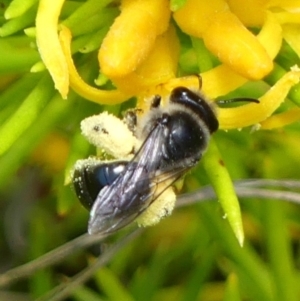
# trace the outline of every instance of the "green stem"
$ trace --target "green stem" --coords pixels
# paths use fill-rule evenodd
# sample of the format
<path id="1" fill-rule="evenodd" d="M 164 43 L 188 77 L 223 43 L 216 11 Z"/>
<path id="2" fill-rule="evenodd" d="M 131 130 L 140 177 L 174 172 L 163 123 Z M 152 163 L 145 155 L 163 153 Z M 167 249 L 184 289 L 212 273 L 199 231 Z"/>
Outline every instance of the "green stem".
<path id="1" fill-rule="evenodd" d="M 237 274 L 230 274 L 227 279 L 226 284 L 225 292 L 224 296 L 223 301 L 241 301 L 241 297 L 239 291 L 238 279 L 236 275 Z"/>
<path id="2" fill-rule="evenodd" d="M 206 225 L 208 230 L 222 248 L 231 261 L 235 264 L 236 272 L 240 279 L 241 286 L 247 288 L 246 294 L 254 297 L 253 300 L 266 301 L 272 301 L 272 289 L 270 275 L 264 264 L 256 253 L 247 245 L 240 247 L 228 226 L 220 217 L 220 215 L 215 213 L 212 209 L 212 204 L 203 204 L 201 207 L 201 218 Z"/>
<path id="3" fill-rule="evenodd" d="M 83 47 L 78 51 L 84 53 L 88 53 L 93 51 L 99 49 L 101 44 L 109 29 L 109 26 L 105 26 L 103 27 L 94 33 L 92 35 L 83 46 Z"/>
<path id="4" fill-rule="evenodd" d="M 6 22 L 0 29 L 0 36 L 4 37 L 10 35 L 19 31 L 33 24 L 35 19 L 37 8 L 35 5 L 23 14 L 18 17 L 17 17 Z"/>
<path id="5" fill-rule="evenodd" d="M 14 82 L 7 87 L 2 92 L 0 95 L 0 110 L 2 110 L 11 105 L 14 103 L 18 103 L 25 99 L 26 97 L 30 92 L 36 85 L 37 82 L 40 78 L 40 74 L 26 74 L 19 79 Z M 2 123 L 3 119 L 1 119 Z"/>
<path id="6" fill-rule="evenodd" d="M 6 19 L 9 19 L 18 17 L 22 15 L 28 11 L 34 4 L 38 2 L 38 0 L 25 0 L 27 1 L 21 0 L 12 0 L 5 12 L 5 15 Z"/>
<path id="7" fill-rule="evenodd" d="M 212 138 L 210 142 L 209 148 L 203 159 L 204 166 L 220 203 L 224 211 L 226 217 L 235 234 L 236 237 L 241 245 L 243 245 L 244 235 L 241 215 L 239 203 L 236 195 L 232 181 L 216 144 Z"/>
<path id="8" fill-rule="evenodd" d="M 40 58 L 38 52 L 34 49 L 30 47 L 31 39 L 25 36 L 20 37 L 16 37 L 2 38 L 0 40 L 0 58 L 1 56 L 0 65 L 0 73 L 5 74 L 10 74 L 15 72 L 20 73 L 24 71 L 29 71 L 32 65 L 37 62 Z"/>
<path id="9" fill-rule="evenodd" d="M 64 25 L 72 29 L 73 30 L 71 31 L 76 30 L 82 26 L 88 17 L 90 18 L 92 16 L 98 13 L 104 7 L 109 3 L 112 1 L 110 0 L 100 0 L 102 1 L 96 0 L 89 0 L 81 5 L 76 11 L 65 20 L 63 22 Z"/>
<path id="10" fill-rule="evenodd" d="M 213 68 L 213 64 L 211 59 L 211 55 L 210 53 L 205 46 L 203 41 L 202 39 L 191 37 L 193 47 L 195 50 L 197 58 L 198 64 L 198 65 L 200 72 L 204 72 Z"/>
<path id="11" fill-rule="evenodd" d="M 40 80 L 36 86 L 28 96 L 19 107 L 17 111 L 4 123 L 0 130 L 0 155 L 4 154 L 17 140 L 20 136 L 39 116 L 42 110 L 45 106 L 54 92 L 49 75 L 47 74 Z"/>
<path id="12" fill-rule="evenodd" d="M 266 244 L 268 255 L 275 285 L 274 286 L 276 291 L 275 295 L 277 301 L 285 300 L 286 301 L 294 301 L 299 300 L 298 291 L 294 289 L 297 285 L 295 277 L 295 272 L 293 268 L 293 263 L 291 245 L 287 231 L 285 216 L 283 208 L 284 203 L 267 201 L 262 203 L 264 215 L 263 219 L 265 232 Z"/>
<path id="13" fill-rule="evenodd" d="M 272 72 L 265 78 L 266 83 L 267 83 L 270 85 L 275 85 L 276 83 L 289 69 L 285 69 L 280 65 L 276 63 L 274 63 L 274 68 Z M 300 83 L 298 83 L 291 88 L 288 94 L 288 98 L 292 101 L 297 105 L 300 106 Z"/>
<path id="14" fill-rule="evenodd" d="M 119 13 L 119 11 L 115 8 L 110 8 L 108 9 L 104 9 L 98 13 L 90 16 L 84 23 L 82 23 L 80 27 L 78 25 L 74 27 L 71 27 L 73 37 L 89 33 L 93 33 L 98 30 L 102 28 L 104 25 L 111 24 L 116 17 Z M 69 22 L 63 22 L 66 26 Z"/>
<path id="15" fill-rule="evenodd" d="M 56 94 L 47 106 L 39 115 L 35 123 L 28 128 L 23 134 L 1 158 L 0 156 L 0 189 L 6 186 L 12 176 L 16 171 L 24 162 L 27 157 L 34 147 L 38 144 L 41 139 L 47 135 L 59 120 L 60 120 L 69 112 L 68 109 L 72 103 L 70 99 L 64 100 Z"/>

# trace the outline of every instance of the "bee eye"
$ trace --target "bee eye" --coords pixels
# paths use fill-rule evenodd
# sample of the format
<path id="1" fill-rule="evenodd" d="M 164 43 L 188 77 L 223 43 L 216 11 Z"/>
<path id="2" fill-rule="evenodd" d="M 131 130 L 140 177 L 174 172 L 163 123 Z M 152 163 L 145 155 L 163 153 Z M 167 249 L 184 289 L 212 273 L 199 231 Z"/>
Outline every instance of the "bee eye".
<path id="1" fill-rule="evenodd" d="M 191 91 L 184 87 L 178 87 L 173 89 L 171 95 L 170 94 L 170 99 L 172 102 L 176 102 L 185 103 L 190 98 L 189 93 L 190 95 Z"/>
<path id="2" fill-rule="evenodd" d="M 199 119 L 203 120 L 205 124 L 208 128 L 211 133 L 215 132 L 218 128 L 219 124 L 214 112 L 211 107 L 208 103 L 204 95 L 200 94 L 201 93 L 196 93 L 184 87 L 176 87 L 172 92 L 170 97 L 170 101 L 180 105 L 184 108 L 188 109 L 195 114 L 198 115 Z"/>

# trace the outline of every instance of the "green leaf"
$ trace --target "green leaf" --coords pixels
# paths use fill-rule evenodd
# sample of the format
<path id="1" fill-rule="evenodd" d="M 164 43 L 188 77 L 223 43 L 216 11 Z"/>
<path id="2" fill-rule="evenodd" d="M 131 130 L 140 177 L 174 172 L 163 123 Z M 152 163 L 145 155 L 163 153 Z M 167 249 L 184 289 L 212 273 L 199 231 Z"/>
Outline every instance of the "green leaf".
<path id="1" fill-rule="evenodd" d="M 234 274 L 230 274 L 227 279 L 223 301 L 241 301 L 240 292 L 239 294 L 238 280 L 237 276 Z"/>
<path id="2" fill-rule="evenodd" d="M 95 274 L 95 278 L 97 282 L 102 289 L 108 297 L 110 301 L 120 301 L 118 300 L 127 301 L 134 301 L 132 297 L 123 285 L 116 276 L 110 269 L 103 267 Z"/>
<path id="3" fill-rule="evenodd" d="M 225 217 L 228 221 L 240 245 L 242 246 L 244 239 L 244 235 L 241 215 L 239 203 L 236 195 L 232 181 L 216 144 L 213 139 L 211 139 L 209 148 L 203 159 L 204 166 L 214 189 L 220 203 L 224 211 Z"/>
<path id="4" fill-rule="evenodd" d="M 99 295 L 100 294 L 84 286 L 80 287 L 73 293 L 74 298 L 79 301 L 103 301 L 103 297 L 102 299 Z"/>
<path id="5" fill-rule="evenodd" d="M 27 1 L 21 0 L 12 0 L 5 12 L 5 18 L 8 19 L 18 17 L 27 12 L 29 8 L 30 8 L 39 0 L 25 0 Z"/>
<path id="6" fill-rule="evenodd" d="M 295 276 L 295 271 L 293 264 L 292 245 L 287 232 L 287 224 L 285 218 L 284 204 L 277 202 L 266 201 L 262 205 L 263 209 L 263 222 L 265 225 L 265 237 L 267 249 L 267 255 L 269 259 L 273 276 L 276 299 L 274 300 L 285 300 L 294 301 L 299 300 L 299 295 L 297 290 L 295 290 L 297 283 Z"/>
<path id="7" fill-rule="evenodd" d="M 173 12 L 181 8 L 182 7 L 183 7 L 187 0 L 171 0 L 170 3 L 170 8 L 172 12 L 173 10 Z"/>
<path id="8" fill-rule="evenodd" d="M 54 94 L 54 90 L 50 83 L 50 78 L 48 74 L 42 78 L 36 86 L 19 107 L 18 109 L 3 125 L 0 130 L 0 138 L 1 142 L 0 151 L 0 155 L 4 154 L 15 142 L 21 135 L 26 130 L 27 130 L 40 115 L 50 98 Z"/>

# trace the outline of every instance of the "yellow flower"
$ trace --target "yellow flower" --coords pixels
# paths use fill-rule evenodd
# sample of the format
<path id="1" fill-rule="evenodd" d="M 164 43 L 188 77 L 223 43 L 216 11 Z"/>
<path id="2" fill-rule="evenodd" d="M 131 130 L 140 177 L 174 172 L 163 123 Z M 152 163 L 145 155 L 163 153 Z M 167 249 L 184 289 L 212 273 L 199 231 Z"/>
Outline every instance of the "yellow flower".
<path id="1" fill-rule="evenodd" d="M 174 87 L 182 86 L 199 90 L 199 74 L 203 84 L 201 88 L 206 95 L 213 100 L 219 97 L 254 97 L 259 97 L 260 104 L 251 103 L 235 108 L 216 108 L 220 129 L 234 129 L 254 125 L 254 129 L 272 129 L 282 127 L 300 119 L 299 98 L 299 69 L 296 65 L 300 56 L 299 27 L 299 1 L 293 0 L 282 1 L 274 0 L 184 0 L 121 0 L 119 8 L 113 0 L 89 0 L 82 2 L 55 0 L 39 0 L 36 14 L 37 0 L 12 0 L 4 15 L 7 20 L 0 28 L 0 34 L 3 38 L 24 29 L 27 37 L 35 38 L 42 62 L 36 62 L 37 56 L 35 49 L 31 48 L 22 59 L 35 64 L 30 70 L 37 73 L 45 68 L 49 71 L 55 87 L 63 98 L 68 98 L 70 88 L 85 99 L 101 104 L 112 105 L 121 103 L 132 97 L 137 97 L 137 106 L 147 112 L 150 105 L 150 97 L 158 94 L 165 100 Z M 2 145 L 0 153 L 6 153 L 17 139 L 35 120 L 52 93 L 49 88 L 49 79 L 46 75 L 37 85 L 24 104 L 2 127 L 0 134 Z M 229 175 L 223 175 L 220 156 L 216 146 L 211 142 L 211 147 L 203 160 L 208 170 L 217 172 L 210 174 L 219 199 L 241 244 L 243 239 L 239 208 Z M 105 82 L 105 88 L 100 89 L 90 85 L 84 78 L 86 69 L 91 69 L 96 66 L 100 71 L 95 85 Z M 251 83 L 262 91 L 244 95 L 241 91 Z M 55 97 L 55 104 L 62 113 L 66 108 L 60 101 L 60 97 Z M 33 17 L 36 17 L 35 27 L 25 28 L 33 25 Z M 224 204 L 220 195 L 226 195 Z M 13 60 L 10 55 L 9 66 Z M 280 105 L 287 99 L 284 106 Z"/>
<path id="2" fill-rule="evenodd" d="M 71 29 L 67 28 L 68 20 L 59 25 L 59 16 L 64 1 L 40 0 L 36 21 L 37 42 L 41 56 L 53 79 L 56 87 L 63 97 L 67 96 L 69 85 L 80 95 L 90 100 L 104 104 L 113 104 L 125 101 L 131 96 L 137 96 L 139 100 L 138 105 L 146 107 L 145 99 L 152 94 L 167 94 L 172 87 L 179 85 L 197 88 L 198 82 L 197 78 L 177 78 L 180 55 L 180 43 L 176 31 L 170 21 L 171 14 L 181 30 L 197 39 L 202 39 L 205 47 L 221 62 L 211 69 L 201 73 L 204 93 L 212 98 L 227 94 L 251 80 L 261 80 L 273 70 L 273 61 L 280 49 L 284 38 L 298 55 L 300 50 L 297 11 L 299 5 L 294 0 L 282 4 L 277 1 L 259 0 L 242 2 L 235 0 L 215 0 L 211 1 L 187 0 L 183 6 L 172 14 L 168 0 L 123 0 L 120 8 L 121 12 L 110 28 L 99 50 L 98 56 L 101 73 L 111 80 L 117 88 L 116 90 L 100 90 L 86 84 L 81 78 L 77 71 L 71 56 Z M 250 104 L 238 108 L 218 109 L 220 127 L 224 129 L 239 128 L 253 124 L 261 123 L 262 128 L 270 128 L 270 123 L 263 123 L 282 103 L 291 87 L 299 82 L 299 73 L 298 68 L 293 68 L 260 99 L 260 105 Z M 292 115 L 291 122 L 295 121 L 298 116 L 297 109 L 293 109 L 293 114 L 278 115 L 275 120 L 284 118 L 285 123 L 273 122 L 273 127 L 289 123 L 288 117 Z M 254 26 L 260 29 L 258 34 L 254 35 L 246 26 Z M 87 12 L 91 8 L 94 1 L 90 0 L 84 4 Z"/>

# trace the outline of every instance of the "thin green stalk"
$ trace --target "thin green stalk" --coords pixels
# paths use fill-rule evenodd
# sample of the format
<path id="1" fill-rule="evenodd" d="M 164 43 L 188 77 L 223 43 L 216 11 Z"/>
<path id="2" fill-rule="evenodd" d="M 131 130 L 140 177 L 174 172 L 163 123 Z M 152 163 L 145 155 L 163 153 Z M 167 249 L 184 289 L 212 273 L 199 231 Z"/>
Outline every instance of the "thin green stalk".
<path id="1" fill-rule="evenodd" d="M 60 17 L 61 19 L 65 19 L 69 17 L 72 14 L 78 9 L 82 6 L 82 2 L 69 1 L 65 1 L 62 8 Z"/>
<path id="2" fill-rule="evenodd" d="M 0 74 L 11 74 L 15 72 L 19 74 L 20 73 L 26 71 L 28 72 L 33 64 L 35 64 L 40 58 L 37 51 L 31 47 L 30 48 L 31 39 L 25 36 L 20 37 L 16 37 L 0 38 L 0 58 L 1 56 L 0 65 Z"/>
<path id="3" fill-rule="evenodd" d="M 15 104 L 19 105 L 20 102 L 26 98 L 26 97 L 32 90 L 36 85 L 37 82 L 40 78 L 40 74 L 34 74 L 30 73 L 23 76 L 15 81 L 5 88 L 0 95 L 0 111 Z M 1 122 L 5 121 L 1 118 Z"/>
<path id="4" fill-rule="evenodd" d="M 219 201 L 224 211 L 226 217 L 240 245 L 243 245 L 244 235 L 241 215 L 239 203 L 236 195 L 232 181 L 216 144 L 212 138 L 210 142 L 209 148 L 203 159 L 203 164 L 218 198 L 218 202 Z"/>
<path id="5" fill-rule="evenodd" d="M 230 274 L 227 279 L 226 284 L 225 292 L 224 296 L 223 301 L 240 301 L 242 300 L 239 292 L 239 283 L 238 278 L 236 274 Z"/>
<path id="6" fill-rule="evenodd" d="M 200 72 L 204 72 L 213 68 L 213 64 L 211 59 L 211 55 L 210 53 L 205 46 L 203 41 L 202 39 L 191 37 L 193 47 L 195 50 L 197 58 L 198 64 L 198 65 Z"/>
<path id="7" fill-rule="evenodd" d="M 56 123 L 64 117 L 72 103 L 70 99 L 66 100 L 62 100 L 60 96 L 56 95 L 53 98 L 44 110 L 40 114 L 35 123 L 30 126 L 23 134 L 1 158 L 0 156 L 0 189 L 6 186 L 12 176 L 25 160 L 29 154 L 32 150 L 43 137 L 54 127 Z"/>
<path id="8" fill-rule="evenodd" d="M 285 212 L 283 209 L 284 204 L 277 202 L 267 201 L 262 203 L 264 215 L 263 222 L 265 226 L 265 237 L 267 250 L 274 281 L 274 286 L 276 291 L 275 295 L 277 301 L 294 301 L 299 300 L 298 290 L 296 289 L 297 285 L 295 277 L 295 272 L 293 266 L 291 244 L 287 230 L 287 222 L 285 218 Z"/>
<path id="9" fill-rule="evenodd" d="M 292 100 L 296 105 L 300 106 L 300 84 L 298 83 L 299 84 L 294 85 L 290 90 L 288 94 L 288 98 Z"/>
<path id="10" fill-rule="evenodd" d="M 28 11 L 34 4 L 38 2 L 38 0 L 29 0 L 23 1 L 25 0 L 12 0 L 5 12 L 5 18 L 8 19 L 15 18 L 20 16 Z"/>
<path id="11" fill-rule="evenodd" d="M 46 252 L 49 246 L 49 230 L 47 225 L 51 222 L 46 214 L 40 208 L 36 208 L 35 212 L 32 215 L 30 222 L 30 237 L 29 241 L 31 241 L 29 248 L 29 253 L 30 258 L 37 258 L 42 255 Z M 30 290 L 31 297 L 37 298 L 48 291 L 54 286 L 53 275 L 52 276 L 53 271 L 49 269 L 43 269 L 38 271 L 28 279 Z"/>
<path id="12" fill-rule="evenodd" d="M 99 293 L 92 289 L 87 287 L 88 286 L 78 286 L 78 287 L 72 294 L 74 300 L 79 301 L 105 301 L 100 295 Z"/>
<path id="13" fill-rule="evenodd" d="M 267 83 L 270 85 L 274 85 L 289 69 L 285 69 L 280 65 L 278 63 L 274 63 L 274 67 L 272 72 L 264 79 L 266 83 Z M 298 83 L 291 88 L 288 94 L 288 98 L 292 101 L 297 105 L 299 106 L 300 104 L 300 84 Z"/>
<path id="14" fill-rule="evenodd" d="M 0 36 L 4 37 L 15 33 L 33 24 L 35 19 L 37 8 L 35 5 L 23 14 L 18 17 L 11 19 L 4 24 L 0 29 Z"/>
<path id="15" fill-rule="evenodd" d="M 201 260 L 197 260 L 195 263 L 194 268 L 186 281 L 187 283 L 184 288 L 181 298 L 178 300 L 185 301 L 192 301 L 196 300 L 203 288 L 205 282 L 208 281 L 210 274 L 214 271 L 215 265 L 215 258 L 217 254 L 215 249 L 215 245 L 208 241 L 205 247 L 201 249 Z"/>
<path id="16" fill-rule="evenodd" d="M 96 272 L 94 277 L 98 286 L 101 287 L 101 291 L 103 291 L 108 298 L 109 300 L 114 301 L 122 300 L 123 301 L 134 301 L 134 300 L 127 288 L 126 288 L 113 272 L 108 268 L 103 267 L 103 268 Z"/>
<path id="17" fill-rule="evenodd" d="M 17 140 L 24 131 L 36 120 L 54 92 L 53 88 L 51 84 L 49 75 L 47 74 L 42 77 L 36 86 L 20 106 L 16 112 L 3 125 L 0 130 L 0 155 L 3 155 Z"/>
<path id="18" fill-rule="evenodd" d="M 98 30 L 102 28 L 104 25 L 111 24 L 119 12 L 116 8 L 110 8 L 108 9 L 104 9 L 98 13 L 91 16 L 84 22 L 83 23 L 82 22 L 80 27 L 76 26 L 75 28 L 72 28 L 72 34 L 74 37 L 80 35 L 86 34 L 89 33 L 93 33 Z"/>
<path id="19" fill-rule="evenodd" d="M 251 294 L 257 296 L 259 301 L 272 301 L 272 287 L 269 272 L 264 264 L 257 254 L 248 246 L 240 247 L 232 233 L 229 229 L 227 225 L 220 216 L 214 213 L 213 208 L 213 204 L 203 204 L 201 207 L 201 215 L 203 222 L 207 225 L 207 229 L 220 245 L 229 259 L 233 261 L 238 267 L 248 278 L 247 286 L 251 288 Z M 239 276 L 239 272 L 237 268 L 237 273 Z"/>
<path id="20" fill-rule="evenodd" d="M 100 46 L 109 29 L 109 26 L 104 26 L 96 32 L 92 34 L 91 38 L 86 42 L 86 43 L 79 51 L 83 53 L 88 53 L 93 51 L 99 49 Z"/>
<path id="21" fill-rule="evenodd" d="M 63 22 L 64 25 L 72 29 L 72 31 L 77 29 L 78 28 L 89 18 L 93 15 L 98 13 L 104 7 L 109 3 L 112 1 L 110 0 L 104 0 L 100 1 L 98 0 L 89 0 L 81 5 L 76 11 L 65 20 Z"/>
<path id="22" fill-rule="evenodd" d="M 175 11 L 182 7 L 186 2 L 188 0 L 171 0 L 170 3 L 170 7 L 172 11 Z"/>

